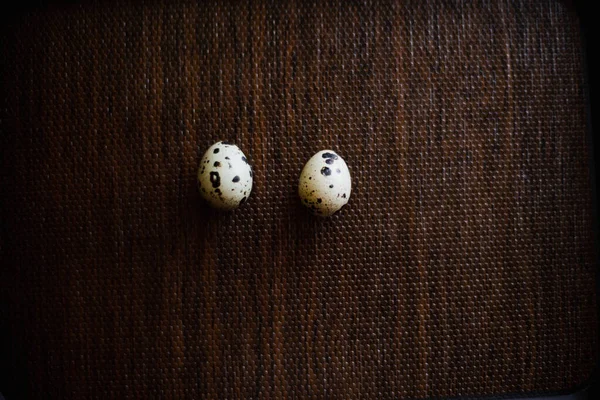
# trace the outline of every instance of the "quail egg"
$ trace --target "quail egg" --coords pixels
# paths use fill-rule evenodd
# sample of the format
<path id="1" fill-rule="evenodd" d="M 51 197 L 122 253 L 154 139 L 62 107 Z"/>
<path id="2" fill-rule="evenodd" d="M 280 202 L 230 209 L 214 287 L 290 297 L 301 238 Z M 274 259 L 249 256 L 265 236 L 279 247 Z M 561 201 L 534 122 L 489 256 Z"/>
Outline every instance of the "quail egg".
<path id="1" fill-rule="evenodd" d="M 311 209 L 314 214 L 323 217 L 330 216 L 342 208 L 348 202 L 351 192 L 351 179 L 349 170 L 344 160 L 335 152 L 331 150 L 322 150 L 310 158 L 304 167 L 300 175 L 298 192 L 301 199 L 302 204 Z"/>
<path id="2" fill-rule="evenodd" d="M 247 159 L 242 151 L 235 145 L 225 141 L 221 141 L 212 145 L 204 154 L 200 163 L 197 176 L 199 189 L 202 196 L 212 207 L 224 210 L 231 210 L 236 208 L 243 204 L 249 197 L 252 189 L 253 181 L 253 174 L 252 169 Z"/>

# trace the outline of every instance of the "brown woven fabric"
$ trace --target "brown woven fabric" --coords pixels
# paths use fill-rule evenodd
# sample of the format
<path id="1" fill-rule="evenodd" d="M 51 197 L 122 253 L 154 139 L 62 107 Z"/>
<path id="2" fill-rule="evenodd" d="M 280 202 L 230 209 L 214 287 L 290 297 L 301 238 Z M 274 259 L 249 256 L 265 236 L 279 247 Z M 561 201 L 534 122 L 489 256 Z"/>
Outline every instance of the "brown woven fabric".
<path id="1" fill-rule="evenodd" d="M 22 357 L 30 397 L 43 399 L 136 398 L 406 398 L 564 391 L 586 382 L 595 363 L 596 337 L 593 237 L 581 42 L 576 16 L 559 1 L 488 2 L 484 4 L 432 1 L 420 2 L 229 2 L 51 7 L 25 14 L 5 29 L 2 40 L 4 93 L 1 115 L 2 177 L 2 294 L 7 303 L 12 360 Z M 194 179 L 203 150 L 221 138 L 237 143 L 254 165 L 255 187 L 246 205 L 232 213 L 213 212 L 201 203 Z M 296 184 L 304 162 L 318 150 L 332 148 L 346 159 L 353 177 L 353 194 L 345 209 L 328 220 L 312 217 L 299 203 Z"/>

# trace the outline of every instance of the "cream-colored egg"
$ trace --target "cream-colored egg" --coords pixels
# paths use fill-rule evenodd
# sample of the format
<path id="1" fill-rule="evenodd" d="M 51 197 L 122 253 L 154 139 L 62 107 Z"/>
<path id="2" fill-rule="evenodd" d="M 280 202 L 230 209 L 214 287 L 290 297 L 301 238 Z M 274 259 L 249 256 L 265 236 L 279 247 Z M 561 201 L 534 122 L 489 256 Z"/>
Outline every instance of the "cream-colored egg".
<path id="1" fill-rule="evenodd" d="M 326 217 L 332 215 L 346 205 L 349 199 L 351 192 L 351 179 L 349 170 L 344 160 L 335 152 L 331 150 L 324 150 L 319 152 L 309 159 L 301 172 L 298 191 L 302 204 L 311 209 L 315 215 Z"/>
<path id="2" fill-rule="evenodd" d="M 223 141 L 214 144 L 206 151 L 201 160 L 198 172 L 198 184 L 201 195 L 212 207 L 225 210 L 232 210 L 243 204 L 249 197 L 252 189 L 253 181 L 253 175 L 251 167 L 243 152 L 236 145 Z"/>

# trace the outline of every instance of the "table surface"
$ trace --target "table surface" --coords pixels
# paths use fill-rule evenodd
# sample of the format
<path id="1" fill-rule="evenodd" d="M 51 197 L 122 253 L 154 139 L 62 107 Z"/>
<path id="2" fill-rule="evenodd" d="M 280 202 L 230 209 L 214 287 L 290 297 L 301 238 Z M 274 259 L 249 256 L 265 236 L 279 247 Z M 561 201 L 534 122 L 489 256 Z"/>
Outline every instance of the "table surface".
<path id="1" fill-rule="evenodd" d="M 32 398 L 256 398 L 260 397 L 413 398 L 568 392 L 587 382 L 596 361 L 597 333 L 590 177 L 581 39 L 576 13 L 559 1 L 429 2 L 176 2 L 123 2 L 110 7 L 87 4 L 34 9 L 11 21 L 2 32 L 3 105 L 0 112 L 2 167 L 1 293 L 7 305 L 9 378 Z M 204 150 L 221 138 L 239 144 L 254 168 L 254 188 L 246 204 L 232 213 L 218 213 L 203 205 L 196 187 L 196 170 Z M 303 165 L 313 153 L 330 147 L 349 164 L 354 188 L 348 205 L 331 219 L 312 218 L 297 198 L 297 181 Z"/>

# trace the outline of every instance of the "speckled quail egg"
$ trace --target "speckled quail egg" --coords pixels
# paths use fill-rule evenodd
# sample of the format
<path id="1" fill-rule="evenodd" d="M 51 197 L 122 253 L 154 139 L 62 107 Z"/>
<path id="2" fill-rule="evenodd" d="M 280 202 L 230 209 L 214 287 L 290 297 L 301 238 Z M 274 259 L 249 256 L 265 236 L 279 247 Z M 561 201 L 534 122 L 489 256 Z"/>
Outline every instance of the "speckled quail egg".
<path id="1" fill-rule="evenodd" d="M 253 183 L 253 173 L 250 164 L 242 151 L 235 145 L 224 141 L 220 141 L 212 145 L 204 154 L 201 160 L 198 172 L 198 184 L 201 195 L 212 207 L 225 210 L 231 210 L 236 208 L 244 203 L 250 195 Z"/>
<path id="2" fill-rule="evenodd" d="M 349 170 L 344 160 L 335 152 L 331 150 L 324 150 L 318 152 L 308 160 L 301 173 L 299 183 L 299 194 L 302 204 L 311 209 L 315 215 L 326 217 L 332 215 L 346 205 L 349 199 L 351 192 L 351 179 Z"/>

